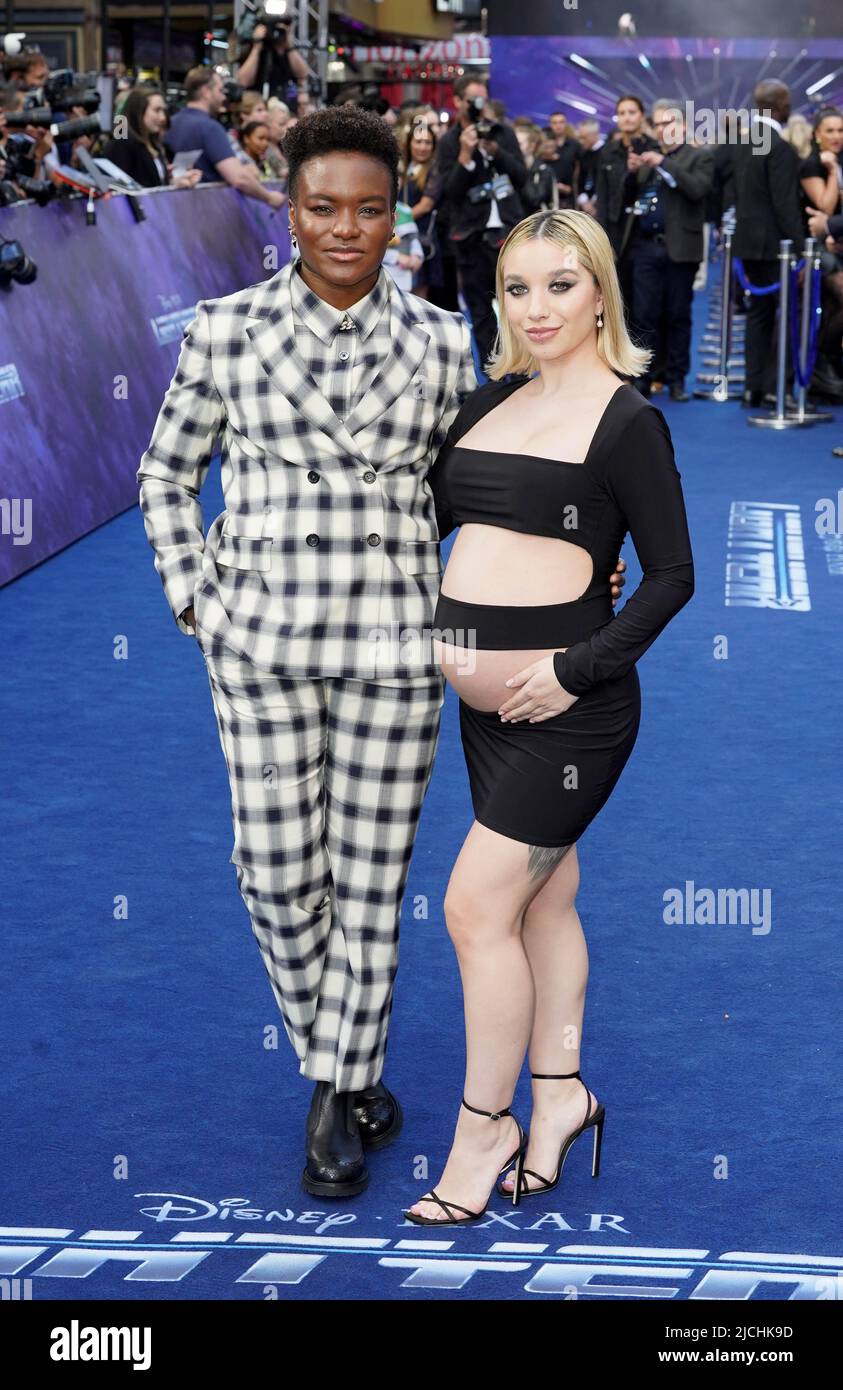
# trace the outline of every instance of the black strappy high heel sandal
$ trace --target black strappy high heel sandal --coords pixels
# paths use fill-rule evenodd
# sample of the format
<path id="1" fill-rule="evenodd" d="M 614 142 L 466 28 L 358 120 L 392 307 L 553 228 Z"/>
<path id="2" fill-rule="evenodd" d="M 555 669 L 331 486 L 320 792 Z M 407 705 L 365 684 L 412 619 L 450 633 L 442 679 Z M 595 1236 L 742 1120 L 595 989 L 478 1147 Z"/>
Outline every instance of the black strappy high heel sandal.
<path id="1" fill-rule="evenodd" d="M 441 1226 L 467 1224 L 481 1219 L 488 1211 L 488 1202 L 481 1212 L 473 1212 L 457 1203 L 443 1201 L 433 1190 L 418 1201 L 435 1201 L 447 1214 L 447 1220 L 419 1215 L 408 1210 L 402 1211 L 405 1218 L 415 1224 Z M 518 1205 L 522 1194 L 523 1182 L 523 1168 L 528 1141 L 527 1135 L 509 1107 L 499 1112 L 485 1112 L 469 1105 L 463 1097 L 462 1103 L 466 1108 L 474 1113 L 486 1116 L 496 1121 L 511 1114 L 519 1130 L 519 1146 L 499 1171 L 499 1177 L 514 1163 L 516 1164 L 516 1182 L 512 1192 L 506 1191 L 502 1194 L 511 1199 L 513 1207 Z M 454 1217 L 451 1210 L 458 1210 L 466 1213 L 465 1217 Z"/>
<path id="2" fill-rule="evenodd" d="M 593 1114 L 591 1112 L 591 1095 L 586 1086 L 588 1100 L 586 1116 L 583 1124 L 566 1138 L 561 1149 L 557 1166 L 553 1180 L 548 1180 L 533 1170 L 525 1169 L 522 1162 L 520 1176 L 517 1172 L 513 1192 L 523 1185 L 523 1178 L 525 1174 L 537 1179 L 543 1186 L 524 1188 L 520 1195 L 528 1196 L 546 1193 L 555 1188 L 560 1180 L 565 1159 L 576 1139 L 591 1127 L 595 1127 L 592 1170 L 592 1176 L 596 1178 L 599 1174 L 600 1157 L 605 1110 L 602 1103 L 598 1103 Z M 578 1078 L 582 1081 L 580 1071 L 568 1074 L 531 1074 L 531 1079 L 563 1079 Z M 513 1193 L 499 1182 L 495 1187 L 499 1195 L 509 1197 Z"/>

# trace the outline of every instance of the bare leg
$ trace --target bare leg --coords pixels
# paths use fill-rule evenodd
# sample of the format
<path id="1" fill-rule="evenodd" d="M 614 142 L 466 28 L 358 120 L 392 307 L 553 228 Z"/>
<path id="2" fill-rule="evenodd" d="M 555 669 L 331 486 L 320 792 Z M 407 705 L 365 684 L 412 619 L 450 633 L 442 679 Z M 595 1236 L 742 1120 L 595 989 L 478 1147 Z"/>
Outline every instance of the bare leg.
<path id="1" fill-rule="evenodd" d="M 520 935 L 523 912 L 566 851 L 529 846 L 474 823 L 456 861 L 445 898 L 446 924 L 457 953 L 464 994 L 466 1033 L 466 1073 L 464 1096 L 468 1104 L 493 1113 L 510 1105 L 532 1029 L 535 998 L 533 975 Z M 474 1114 L 460 1105 L 452 1148 L 444 1172 L 434 1187 L 440 1197 L 473 1211 L 483 1210 L 498 1175 L 518 1144 L 518 1128 L 511 1115 L 498 1121 Z M 409 1209 L 422 1216 L 447 1221 L 447 1214 L 433 1201 L 420 1199 Z"/>
<path id="2" fill-rule="evenodd" d="M 583 1014 L 588 974 L 588 950 L 575 904 L 579 881 L 579 866 L 574 845 L 524 911 L 522 934 L 524 948 L 533 973 L 536 995 L 533 1028 L 529 1045 L 530 1071 L 548 1074 L 569 1073 L 579 1069 Z M 533 1106 L 526 1166 L 549 1180 L 554 1176 L 563 1139 L 584 1121 L 588 1104 L 583 1083 L 576 1078 L 567 1080 L 536 1080 L 532 1082 Z M 514 1184 L 514 1172 L 509 1173 L 503 1184 L 511 1190 Z M 526 1189 L 541 1185 L 527 1175 L 524 1180 Z M 592 1094 L 592 1111 L 598 1102 Z"/>

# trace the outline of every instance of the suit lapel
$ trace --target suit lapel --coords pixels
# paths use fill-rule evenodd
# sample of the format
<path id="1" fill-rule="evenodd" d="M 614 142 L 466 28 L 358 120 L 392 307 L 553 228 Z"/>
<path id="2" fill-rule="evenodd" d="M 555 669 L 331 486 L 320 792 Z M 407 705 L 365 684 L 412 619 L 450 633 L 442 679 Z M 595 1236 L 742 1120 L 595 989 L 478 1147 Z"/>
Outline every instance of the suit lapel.
<path id="1" fill-rule="evenodd" d="M 370 346 L 371 339 L 364 346 L 363 382 L 368 384 L 359 394 L 356 404 L 346 422 L 350 435 L 358 436 L 387 413 L 394 402 L 406 390 L 430 346 L 430 337 L 419 324 L 416 316 L 405 298 L 390 277 L 389 334 L 391 342 L 390 355 L 371 379 L 371 373 L 375 363 L 375 350 Z"/>
<path id="2" fill-rule="evenodd" d="M 278 409 L 304 418 L 310 428 L 306 437 L 298 439 L 302 452 L 299 462 L 310 462 L 314 448 L 340 458 L 359 451 L 345 425 L 337 416 L 303 363 L 297 349 L 293 327 L 294 320 L 289 284 L 292 263 L 288 263 L 280 273 L 261 286 L 253 301 L 246 332 L 261 367 L 280 393 Z"/>

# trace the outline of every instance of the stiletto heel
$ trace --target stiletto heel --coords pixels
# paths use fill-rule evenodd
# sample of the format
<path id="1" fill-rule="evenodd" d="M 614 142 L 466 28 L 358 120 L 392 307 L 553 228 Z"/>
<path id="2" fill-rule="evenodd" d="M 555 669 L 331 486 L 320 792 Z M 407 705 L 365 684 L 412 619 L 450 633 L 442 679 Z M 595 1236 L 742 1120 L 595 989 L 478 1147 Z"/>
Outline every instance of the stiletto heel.
<path id="1" fill-rule="evenodd" d="M 520 1197 L 547 1193 L 555 1188 L 559 1182 L 567 1155 L 576 1140 L 588 1129 L 593 1127 L 595 1131 L 593 1153 L 592 1176 L 596 1178 L 599 1174 L 599 1168 L 605 1110 L 602 1103 L 598 1103 L 592 1115 L 591 1108 L 591 1095 L 586 1086 L 588 1100 L 585 1119 L 582 1125 L 566 1138 L 562 1146 L 554 1176 L 550 1181 L 533 1170 L 526 1169 L 522 1159 L 516 1169 L 514 1186 L 511 1191 L 499 1182 L 495 1188 L 500 1196 L 513 1196 L 513 1204 L 517 1205 L 514 1199 L 516 1194 Z M 568 1074 L 531 1074 L 531 1079 L 561 1079 L 582 1078 L 578 1070 Z M 525 1174 L 538 1180 L 541 1186 L 526 1186 L 523 1180 Z"/>
<path id="2" fill-rule="evenodd" d="M 523 1143 L 518 1155 L 516 1163 L 516 1176 L 512 1196 L 512 1202 L 513 1206 L 518 1206 L 522 1195 L 524 1163 L 525 1163 L 528 1136 L 525 1135 Z M 501 1172 L 506 1172 L 506 1166 Z"/>
<path id="3" fill-rule="evenodd" d="M 481 1219 L 488 1211 L 488 1200 L 481 1212 L 473 1212 L 457 1203 L 444 1201 L 432 1190 L 418 1201 L 435 1201 L 447 1215 L 447 1220 L 419 1215 L 407 1210 L 402 1213 L 406 1219 L 416 1224 L 437 1226 L 467 1224 Z M 495 1121 L 509 1115 L 514 1119 L 518 1129 L 519 1139 L 518 1147 L 499 1171 L 499 1177 L 503 1174 L 515 1163 L 519 1176 L 512 1193 L 505 1191 L 503 1195 L 512 1197 L 512 1205 L 517 1206 L 520 1202 L 522 1183 L 521 1177 L 528 1143 L 528 1136 L 509 1107 L 499 1112 L 486 1112 L 469 1105 L 463 1097 L 461 1104 L 474 1113 L 485 1116 Z M 458 1218 L 453 1216 L 452 1209 L 463 1211 L 466 1215 Z M 493 1185 L 492 1191 L 500 1190 L 499 1185 Z"/>
<path id="4" fill-rule="evenodd" d="M 596 1178 L 599 1174 L 600 1158 L 602 1143 L 602 1136 L 605 1111 L 602 1112 L 595 1125 L 595 1131 L 593 1157 L 592 1176 Z"/>

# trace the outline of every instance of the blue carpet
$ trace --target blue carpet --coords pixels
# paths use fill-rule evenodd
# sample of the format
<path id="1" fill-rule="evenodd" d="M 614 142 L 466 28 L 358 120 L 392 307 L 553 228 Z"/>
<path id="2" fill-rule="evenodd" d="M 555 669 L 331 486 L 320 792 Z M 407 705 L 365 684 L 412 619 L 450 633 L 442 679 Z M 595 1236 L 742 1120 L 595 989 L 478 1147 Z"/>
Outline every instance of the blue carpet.
<path id="1" fill-rule="evenodd" d="M 300 1190 L 303 1124 L 310 1096 L 282 1031 L 277 1052 L 264 1047 L 265 1029 L 281 1024 L 229 861 L 232 839 L 227 781 L 201 652 L 174 627 L 135 508 L 10 585 L 0 595 L 8 656 L 1 692 L 5 786 L 1 1273 L 30 1277 L 39 1298 L 260 1299 L 272 1285 L 283 1299 L 537 1299 L 578 1287 L 585 1298 L 745 1298 L 819 1297 L 817 1277 L 839 1268 L 840 999 L 840 574 L 832 574 L 813 523 L 818 498 L 837 498 L 843 467 L 829 452 L 843 437 L 843 422 L 780 434 L 749 428 L 739 404 L 673 403 L 656 398 L 672 429 L 690 517 L 698 580 L 695 597 L 639 664 L 644 707 L 638 744 L 610 802 L 582 840 L 579 908 L 592 959 L 582 1071 L 607 1111 L 601 1178 L 590 1178 L 590 1140 L 574 1146 L 558 1191 L 513 1213 L 496 1196 L 487 1222 L 461 1231 L 422 1231 L 399 1214 L 440 1175 L 461 1094 L 463 1023 L 458 975 L 441 908 L 447 878 L 472 817 L 452 692 L 447 694 L 439 756 L 417 839 L 403 915 L 402 951 L 385 1079 L 405 1103 L 406 1127 L 395 1145 L 370 1157 L 371 1187 L 359 1198 L 324 1206 Z M 808 612 L 724 605 L 727 521 L 732 500 L 794 503 L 800 508 L 811 606 Z M 663 894 L 690 881 L 698 888 L 770 889 L 773 926 L 764 934 L 744 925 L 665 924 Z M 222 507 L 216 466 L 203 499 L 207 519 Z M 529 1086 L 523 1078 L 514 1108 L 529 1118 Z M 641 572 L 627 541 L 630 593 Z M 428 898 L 429 920 L 413 915 L 418 895 Z M 729 659 L 714 659 L 724 637 Z"/>

